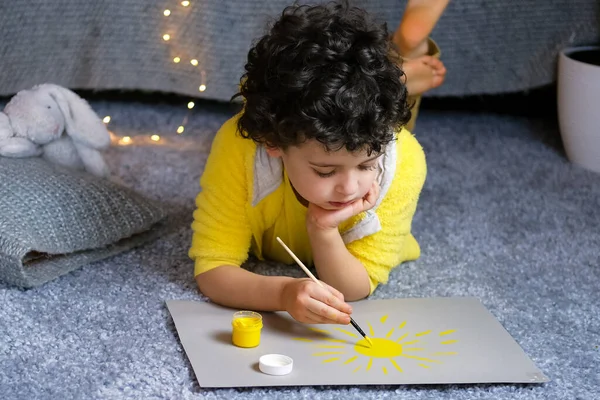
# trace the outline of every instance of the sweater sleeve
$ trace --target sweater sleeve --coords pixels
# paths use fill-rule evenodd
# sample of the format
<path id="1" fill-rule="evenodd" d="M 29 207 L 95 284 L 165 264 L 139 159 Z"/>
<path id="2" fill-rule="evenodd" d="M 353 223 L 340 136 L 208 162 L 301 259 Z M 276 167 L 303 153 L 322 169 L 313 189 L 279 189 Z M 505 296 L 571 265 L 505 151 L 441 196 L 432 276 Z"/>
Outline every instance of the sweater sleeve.
<path id="1" fill-rule="evenodd" d="M 391 270 L 402 262 L 417 259 L 420 255 L 420 249 L 418 244 L 411 233 L 412 220 L 415 213 L 418 201 L 426 176 L 426 165 L 425 156 L 422 148 L 413 135 L 404 129 L 399 136 L 399 155 L 395 175 L 388 191 L 376 211 L 381 224 L 381 230 L 376 233 L 355 241 L 348 244 L 348 251 L 363 263 L 369 275 L 372 294 L 379 283 L 387 283 Z"/>
<path id="2" fill-rule="evenodd" d="M 201 191 L 196 198 L 196 208 L 193 214 L 192 230 L 193 234 L 189 256 L 194 260 L 195 268 L 194 272 L 195 276 L 221 265 L 239 266 L 247 259 L 252 236 L 251 229 L 246 210 L 249 189 L 247 180 L 246 157 L 252 146 L 251 141 L 240 137 L 237 133 L 236 116 L 225 123 L 216 134 L 200 181 Z"/>

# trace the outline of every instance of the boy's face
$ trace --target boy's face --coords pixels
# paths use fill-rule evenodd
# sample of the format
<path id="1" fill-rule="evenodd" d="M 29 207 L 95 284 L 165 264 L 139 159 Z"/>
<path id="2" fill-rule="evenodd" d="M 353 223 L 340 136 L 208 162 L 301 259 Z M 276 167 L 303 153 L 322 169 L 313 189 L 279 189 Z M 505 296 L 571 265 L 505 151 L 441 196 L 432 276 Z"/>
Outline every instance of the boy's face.
<path id="1" fill-rule="evenodd" d="M 310 140 L 298 146 L 291 146 L 284 151 L 278 148 L 267 148 L 268 154 L 273 157 L 281 157 L 291 183 L 298 194 L 305 200 L 327 210 L 334 210 L 343 208 L 366 195 L 377 176 L 377 163 L 381 155 L 373 154 L 369 155 L 365 152 L 350 153 L 345 148 L 334 152 L 327 152 L 321 144 L 315 140 Z"/>

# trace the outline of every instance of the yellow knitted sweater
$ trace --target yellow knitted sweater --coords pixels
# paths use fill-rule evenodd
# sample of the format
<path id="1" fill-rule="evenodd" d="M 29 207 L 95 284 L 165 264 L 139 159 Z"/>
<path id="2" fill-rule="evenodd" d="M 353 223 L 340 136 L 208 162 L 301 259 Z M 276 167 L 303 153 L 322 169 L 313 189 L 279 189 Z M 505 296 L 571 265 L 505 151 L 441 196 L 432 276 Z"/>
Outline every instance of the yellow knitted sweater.
<path id="1" fill-rule="evenodd" d="M 304 263 L 312 264 L 312 257 L 304 223 L 305 210 L 294 196 L 285 172 L 281 184 L 257 204 L 253 205 L 254 175 L 255 158 L 257 146 L 252 140 L 243 138 L 237 132 L 237 115 L 224 124 L 215 137 L 200 183 L 202 190 L 196 198 L 196 208 L 192 225 L 193 235 L 189 256 L 195 261 L 195 276 L 221 265 L 241 266 L 251 251 L 260 259 L 268 259 L 293 265 L 293 260 L 273 240 L 280 235 Z M 379 283 L 387 283 L 390 271 L 402 262 L 418 258 L 420 254 L 419 245 L 411 233 L 411 224 L 426 175 L 426 164 L 423 150 L 412 134 L 403 128 L 396 141 L 397 151 L 395 174 L 385 196 L 375 210 L 382 229 L 374 233 L 346 244 L 349 252 L 361 261 L 370 276 L 371 294 Z M 361 213 L 340 225 L 340 233 L 357 224 L 365 215 Z"/>

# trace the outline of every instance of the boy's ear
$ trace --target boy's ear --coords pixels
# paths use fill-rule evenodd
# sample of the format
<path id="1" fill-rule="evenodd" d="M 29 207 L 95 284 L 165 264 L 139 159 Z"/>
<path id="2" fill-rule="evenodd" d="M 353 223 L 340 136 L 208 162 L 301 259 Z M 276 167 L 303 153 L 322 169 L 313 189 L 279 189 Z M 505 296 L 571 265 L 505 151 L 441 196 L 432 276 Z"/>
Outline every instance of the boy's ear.
<path id="1" fill-rule="evenodd" d="M 267 145 L 265 145 L 265 149 L 267 153 L 270 157 L 278 158 L 282 156 L 283 155 L 283 151 L 280 148 Z"/>

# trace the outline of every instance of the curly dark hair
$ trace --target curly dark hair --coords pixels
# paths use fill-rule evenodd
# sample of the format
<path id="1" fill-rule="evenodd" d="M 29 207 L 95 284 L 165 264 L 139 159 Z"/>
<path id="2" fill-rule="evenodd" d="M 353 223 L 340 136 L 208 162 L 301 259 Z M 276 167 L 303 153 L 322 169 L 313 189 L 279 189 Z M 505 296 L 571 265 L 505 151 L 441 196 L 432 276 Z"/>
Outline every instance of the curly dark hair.
<path id="1" fill-rule="evenodd" d="M 245 104 L 237 125 L 241 135 L 256 142 L 285 149 L 313 138 L 322 143 L 327 151 L 335 151 L 344 148 L 351 152 L 366 150 L 369 154 L 382 152 L 385 145 L 394 139 L 397 128 L 407 123 L 411 115 L 399 57 L 389 38 L 387 25 L 375 23 L 364 10 L 349 6 L 346 0 L 316 6 L 296 5 L 287 7 L 265 35 L 249 51 L 245 72 L 240 81 L 240 90 L 232 99 L 242 96 Z"/>

